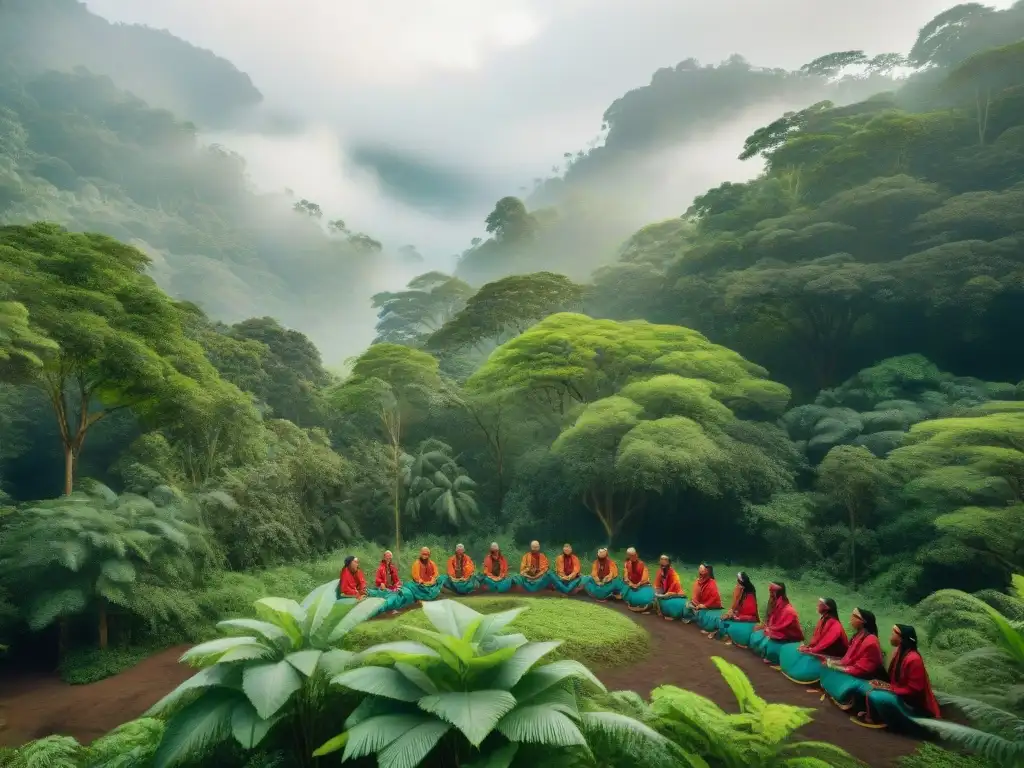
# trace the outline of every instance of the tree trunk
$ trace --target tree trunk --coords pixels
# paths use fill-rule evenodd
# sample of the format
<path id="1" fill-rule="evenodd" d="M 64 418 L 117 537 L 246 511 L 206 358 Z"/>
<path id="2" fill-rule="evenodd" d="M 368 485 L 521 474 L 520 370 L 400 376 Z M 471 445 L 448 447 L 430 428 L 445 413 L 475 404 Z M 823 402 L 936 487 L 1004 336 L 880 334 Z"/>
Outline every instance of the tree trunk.
<path id="1" fill-rule="evenodd" d="M 101 597 L 99 601 L 98 633 L 99 645 L 101 651 L 108 649 L 108 617 L 107 604 L 105 599 Z"/>
<path id="2" fill-rule="evenodd" d="M 74 452 L 70 445 L 64 444 L 64 458 L 65 462 L 64 473 L 64 495 L 70 495 L 73 490 L 75 461 Z"/>

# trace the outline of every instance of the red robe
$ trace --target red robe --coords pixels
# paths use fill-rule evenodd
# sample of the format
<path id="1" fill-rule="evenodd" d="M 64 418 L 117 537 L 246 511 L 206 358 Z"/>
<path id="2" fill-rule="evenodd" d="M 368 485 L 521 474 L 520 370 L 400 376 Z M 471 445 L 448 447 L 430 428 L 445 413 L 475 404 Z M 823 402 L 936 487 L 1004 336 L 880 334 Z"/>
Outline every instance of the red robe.
<path id="1" fill-rule="evenodd" d="M 354 572 L 348 568 L 343 568 L 340 574 L 339 585 L 339 590 L 342 595 L 353 597 L 359 597 L 365 594 L 366 590 L 366 580 L 361 570 L 357 570 Z"/>
<path id="2" fill-rule="evenodd" d="M 759 608 L 754 594 L 748 593 L 739 598 L 738 605 L 733 606 L 734 615 L 733 620 L 740 622 L 751 622 L 756 623 L 760 622 Z"/>
<path id="3" fill-rule="evenodd" d="M 773 609 L 772 614 L 768 617 L 765 628 L 765 635 L 771 640 L 778 642 L 798 642 L 804 640 L 804 634 L 796 610 L 788 600 L 780 598 Z"/>
<path id="4" fill-rule="evenodd" d="M 649 575 L 645 563 L 639 559 L 633 560 L 627 560 L 625 564 L 625 576 L 628 584 L 641 585 L 640 583 L 645 580 L 645 576 L 649 581 Z"/>
<path id="5" fill-rule="evenodd" d="M 840 620 L 833 616 L 827 616 L 818 621 L 807 648 L 808 653 L 818 654 L 838 658 L 845 654 L 849 645 L 848 636 Z"/>
<path id="6" fill-rule="evenodd" d="M 396 591 L 401 588 L 401 581 L 399 575 L 398 570 L 393 561 L 389 563 L 382 561 L 377 570 L 375 580 L 375 586 L 379 589 L 384 589 L 390 591 Z"/>
<path id="7" fill-rule="evenodd" d="M 484 557 L 482 566 L 484 574 L 493 580 L 500 581 L 507 577 L 508 567 L 507 559 L 499 553 L 496 557 L 490 553 Z"/>
<path id="8" fill-rule="evenodd" d="M 663 568 L 659 568 L 654 583 L 655 590 L 667 595 L 677 595 L 684 596 L 684 592 L 677 574 L 673 568 L 669 567 L 667 569 Z"/>
<path id="9" fill-rule="evenodd" d="M 940 708 L 932 690 L 927 672 L 922 657 L 918 651 L 912 650 L 904 654 L 898 668 L 899 653 L 895 654 L 890 664 L 889 672 L 891 691 L 905 701 L 908 705 L 938 720 L 941 716 Z"/>
<path id="10" fill-rule="evenodd" d="M 705 609 L 719 609 L 723 608 L 720 593 L 715 580 L 711 578 L 699 579 L 694 583 L 692 601 L 696 605 L 703 605 Z"/>
<path id="11" fill-rule="evenodd" d="M 845 654 L 838 663 L 840 671 L 855 677 L 863 679 L 875 679 L 885 670 L 881 647 L 878 637 L 866 631 L 862 631 L 854 636 Z"/>

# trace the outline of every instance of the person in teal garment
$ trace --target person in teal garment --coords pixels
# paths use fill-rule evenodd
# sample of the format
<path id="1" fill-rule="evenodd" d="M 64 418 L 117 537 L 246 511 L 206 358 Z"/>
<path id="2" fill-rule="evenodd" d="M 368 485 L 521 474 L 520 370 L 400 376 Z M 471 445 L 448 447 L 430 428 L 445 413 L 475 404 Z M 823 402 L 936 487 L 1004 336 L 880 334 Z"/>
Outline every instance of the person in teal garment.
<path id="1" fill-rule="evenodd" d="M 535 593 L 551 589 L 551 580 L 550 565 L 547 557 L 541 550 L 539 540 L 531 542 L 530 549 L 521 559 L 519 579 L 517 584 L 526 592 Z"/>
<path id="2" fill-rule="evenodd" d="M 616 563 L 609 556 L 608 548 L 600 548 L 597 553 L 597 557 L 593 562 L 590 575 L 583 578 L 582 583 L 583 588 L 588 595 L 601 603 L 619 596 L 623 588 Z"/>
<path id="3" fill-rule="evenodd" d="M 375 576 L 375 587 L 367 590 L 367 596 L 385 599 L 385 603 L 381 612 L 390 612 L 394 614 L 413 603 L 414 599 L 407 588 L 402 583 L 391 551 L 385 551 Z"/>
<path id="4" fill-rule="evenodd" d="M 630 611 L 641 613 L 649 611 L 655 602 L 655 590 L 651 583 L 649 571 L 644 562 L 639 559 L 636 549 L 631 547 L 627 551 L 627 556 L 622 573 L 623 587 L 621 595 L 622 600 Z"/>
<path id="5" fill-rule="evenodd" d="M 765 623 L 751 634 L 750 649 L 760 656 L 765 663 L 775 666 L 779 664 L 779 654 L 783 646 L 788 643 L 803 641 L 804 635 L 797 611 L 788 599 L 785 583 L 774 582 L 769 585 L 769 599 Z"/>
<path id="6" fill-rule="evenodd" d="M 466 554 L 464 545 L 460 543 L 456 547 L 455 552 L 449 559 L 447 565 L 447 574 L 446 587 L 455 593 L 461 595 L 471 594 L 477 587 L 477 576 L 475 572 L 475 566 L 471 558 Z"/>
<path id="7" fill-rule="evenodd" d="M 850 621 L 853 635 L 846 653 L 840 660 L 827 660 L 820 676 L 820 687 L 836 706 L 845 711 L 853 708 L 857 697 L 864 698 L 871 689 L 871 680 L 885 679 L 887 675 L 878 634 L 877 619 L 871 611 L 858 607 L 852 612 Z"/>
<path id="8" fill-rule="evenodd" d="M 413 598 L 418 601 L 432 601 L 438 598 L 445 583 L 445 579 L 431 558 L 430 548 L 422 547 L 419 556 L 412 566 L 412 579 L 408 587 Z"/>
<path id="9" fill-rule="evenodd" d="M 489 549 L 489 553 L 483 558 L 479 583 L 483 590 L 501 593 L 508 593 L 515 585 L 515 576 L 509 574 L 508 560 L 501 552 L 500 545 L 496 542 L 492 542 Z"/>
<path id="10" fill-rule="evenodd" d="M 720 619 L 717 628 L 706 633 L 710 640 L 720 636 L 727 645 L 735 645 L 742 648 L 748 647 L 753 630 L 759 624 L 760 620 L 756 589 L 749 576 L 744 571 L 737 574 L 737 584 L 734 590 L 731 607 Z"/>
<path id="11" fill-rule="evenodd" d="M 827 659 L 838 660 L 846 653 L 849 643 L 847 635 L 838 614 L 838 609 L 835 600 L 831 598 L 820 598 L 817 605 L 819 618 L 809 642 L 805 644 L 791 643 L 782 647 L 779 654 L 779 665 L 784 676 L 791 681 L 803 686 L 813 686 L 818 684 Z"/>

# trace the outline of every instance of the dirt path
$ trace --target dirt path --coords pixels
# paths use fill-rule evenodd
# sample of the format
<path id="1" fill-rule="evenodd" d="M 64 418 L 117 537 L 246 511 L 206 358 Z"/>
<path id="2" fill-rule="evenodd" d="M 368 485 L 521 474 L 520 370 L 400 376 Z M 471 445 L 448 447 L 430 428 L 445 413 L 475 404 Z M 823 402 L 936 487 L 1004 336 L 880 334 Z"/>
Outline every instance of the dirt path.
<path id="1" fill-rule="evenodd" d="M 730 690 L 709 658 L 717 654 L 743 669 L 764 699 L 816 708 L 815 721 L 799 732 L 804 739 L 827 741 L 843 748 L 875 768 L 892 768 L 896 759 L 914 751 L 917 742 L 882 731 L 869 731 L 851 722 L 846 714 L 795 685 L 745 650 L 709 640 L 694 627 L 666 621 L 656 616 L 631 614 L 620 605 L 608 604 L 610 608 L 622 611 L 647 629 L 652 638 L 652 654 L 648 659 L 627 667 L 594 671 L 611 690 L 633 690 L 645 696 L 658 685 L 675 684 L 710 698 L 724 708 L 732 710 L 736 705 Z M 186 647 L 175 647 L 155 655 L 119 675 L 89 685 L 71 686 L 54 677 L 29 676 L 0 682 L 0 721 L 8 721 L 0 731 L 0 746 L 17 746 L 27 741 L 56 733 L 73 736 L 84 744 L 137 717 L 192 673 L 191 669 L 176 662 Z"/>

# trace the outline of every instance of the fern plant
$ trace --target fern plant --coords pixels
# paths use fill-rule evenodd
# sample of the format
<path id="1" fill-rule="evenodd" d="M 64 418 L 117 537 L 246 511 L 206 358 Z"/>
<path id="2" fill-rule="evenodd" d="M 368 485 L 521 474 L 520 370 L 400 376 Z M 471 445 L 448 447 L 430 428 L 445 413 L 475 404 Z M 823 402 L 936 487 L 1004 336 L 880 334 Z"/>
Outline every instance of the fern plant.
<path id="1" fill-rule="evenodd" d="M 279 723 L 294 725 L 303 754 L 311 753 L 309 721 L 316 715 L 327 677 L 338 674 L 354 660 L 355 654 L 337 647 L 350 630 L 377 613 L 385 601 L 379 599 L 335 600 L 336 581 L 331 581 L 312 591 L 301 603 L 278 597 L 265 597 L 254 603 L 258 619 L 227 619 L 217 625 L 227 636 L 192 647 L 180 659 L 201 670 L 154 705 L 146 715 L 168 717 L 167 726 L 152 767 L 167 768 L 197 754 L 231 736 L 245 749 L 255 749 Z"/>
<path id="2" fill-rule="evenodd" d="M 120 497 L 98 483 L 88 492 L 78 492 L 56 499 L 38 502 L 11 515 L 0 548 L 0 572 L 12 581 L 12 593 L 27 596 L 26 618 L 31 629 L 38 631 L 60 620 L 64 628 L 66 618 L 95 608 L 99 648 L 106 649 L 108 642 L 108 621 L 111 605 L 131 609 L 135 603 L 133 592 L 141 582 L 180 580 L 193 569 L 191 549 L 205 537 L 199 529 L 183 520 L 174 508 L 160 507 L 144 497 L 127 494 Z"/>
<path id="3" fill-rule="evenodd" d="M 574 680 L 603 692 L 604 686 L 583 664 L 569 659 L 540 665 L 542 659 L 560 645 L 560 641 L 534 643 L 519 634 L 500 634 L 525 608 L 485 616 L 453 600 L 424 603 L 423 610 L 434 629 L 406 628 L 417 639 L 375 645 L 358 655 L 362 665 L 335 676 L 331 683 L 367 695 L 344 723 L 344 731 L 314 752 L 315 757 L 343 750 L 342 761 L 375 756 L 379 768 L 415 768 L 431 756 L 443 764 L 491 766 L 510 766 L 536 747 L 554 750 L 597 764 L 587 736 L 645 743 L 648 755 L 656 757 L 649 765 L 672 765 L 672 743 L 643 724 L 616 712 L 592 712 L 581 706 Z"/>
<path id="4" fill-rule="evenodd" d="M 408 458 L 404 463 L 404 481 L 407 488 L 406 514 L 415 518 L 422 512 L 433 511 L 437 518 L 456 528 L 469 523 L 479 514 L 474 494 L 477 485 L 451 455 L 451 448 L 438 440 L 427 440 L 419 446 L 416 456 Z"/>
<path id="5" fill-rule="evenodd" d="M 83 746 L 74 738 L 56 735 L 43 738 L 25 745 L 13 751 L 6 761 L 0 760 L 1 768 L 149 768 L 163 731 L 164 724 L 158 719 L 144 718 L 126 723 L 98 739 L 88 746 Z"/>
<path id="6" fill-rule="evenodd" d="M 994 767 L 1009 768 L 1024 768 L 1024 718 L 975 699 L 938 693 L 937 697 L 941 704 L 955 707 L 963 713 L 975 727 L 967 726 L 945 720 L 917 719 L 917 723 L 957 747 L 977 755 Z"/>
<path id="7" fill-rule="evenodd" d="M 813 766 L 848 768 L 864 765 L 840 748 L 824 742 L 794 740 L 794 733 L 812 721 L 813 709 L 766 702 L 758 696 L 743 671 L 718 656 L 713 661 L 734 694 L 739 708 L 739 713 L 728 713 L 710 700 L 698 694 L 672 686 L 661 686 L 652 691 L 650 704 L 633 692 L 614 693 L 602 703 L 607 706 L 641 720 L 672 741 L 685 752 L 699 756 L 703 763 L 729 768 L 809 768 Z"/>

